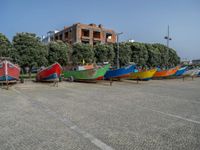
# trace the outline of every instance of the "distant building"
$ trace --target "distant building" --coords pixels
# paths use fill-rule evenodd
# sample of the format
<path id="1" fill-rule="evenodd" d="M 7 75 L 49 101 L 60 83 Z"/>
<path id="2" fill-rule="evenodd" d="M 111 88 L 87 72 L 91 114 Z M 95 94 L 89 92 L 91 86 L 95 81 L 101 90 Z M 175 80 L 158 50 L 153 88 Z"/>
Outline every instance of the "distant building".
<path id="1" fill-rule="evenodd" d="M 136 41 L 132 39 L 128 39 L 130 40 L 128 40 L 126 41 L 132 43 Z"/>
<path id="2" fill-rule="evenodd" d="M 67 27 L 64 27 L 64 29 L 60 31 L 49 35 L 50 36 L 45 37 L 43 41 L 48 42 L 50 41 L 61 40 L 64 42 L 71 44 L 78 43 L 87 43 L 91 45 L 94 45 L 98 43 L 115 43 L 116 41 L 116 33 L 112 30 L 103 28 L 103 27 L 100 23 L 100 25 L 93 24 L 85 25 L 87 24 L 76 23 L 71 26 Z"/>
<path id="3" fill-rule="evenodd" d="M 192 60 L 192 64 L 199 65 L 200 63 L 200 59 L 195 59 L 197 60 Z"/>
<path id="4" fill-rule="evenodd" d="M 42 36 L 42 42 L 46 44 L 50 42 L 51 41 L 53 41 L 54 37 L 54 35 L 58 32 L 60 31 L 57 30 L 53 30 L 55 31 L 51 31 L 47 32 L 47 35 L 46 36 Z"/>
<path id="5" fill-rule="evenodd" d="M 188 60 L 182 60 L 180 63 L 183 65 L 188 65 L 192 63 Z"/>

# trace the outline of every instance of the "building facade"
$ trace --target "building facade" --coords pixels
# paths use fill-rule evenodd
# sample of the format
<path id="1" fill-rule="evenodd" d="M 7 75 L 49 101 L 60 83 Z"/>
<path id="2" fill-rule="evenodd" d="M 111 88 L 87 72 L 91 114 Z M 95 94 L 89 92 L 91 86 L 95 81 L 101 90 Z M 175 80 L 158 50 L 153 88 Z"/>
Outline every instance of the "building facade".
<path id="1" fill-rule="evenodd" d="M 60 31 L 57 30 L 53 30 L 55 31 L 51 31 L 47 32 L 47 35 L 46 36 L 42 36 L 42 42 L 45 44 L 47 44 L 54 39 L 54 35 L 58 32 Z"/>
<path id="2" fill-rule="evenodd" d="M 192 64 L 199 65 L 200 65 L 200 59 L 195 59 L 197 60 L 192 60 Z"/>
<path id="3" fill-rule="evenodd" d="M 103 28 L 103 26 L 101 25 L 92 24 L 86 25 L 87 24 L 76 23 L 71 26 L 67 27 L 64 27 L 64 29 L 54 34 L 55 35 L 50 37 L 50 41 L 61 40 L 64 42 L 71 44 L 78 43 L 83 43 L 93 45 L 97 45 L 95 44 L 100 43 L 104 44 L 107 43 L 107 44 L 116 42 L 116 33 L 112 30 Z"/>

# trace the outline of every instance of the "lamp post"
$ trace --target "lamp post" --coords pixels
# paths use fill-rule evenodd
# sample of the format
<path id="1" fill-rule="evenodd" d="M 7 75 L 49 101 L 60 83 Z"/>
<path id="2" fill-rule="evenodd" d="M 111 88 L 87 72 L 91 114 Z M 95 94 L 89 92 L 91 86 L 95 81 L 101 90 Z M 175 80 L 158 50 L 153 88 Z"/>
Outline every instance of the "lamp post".
<path id="1" fill-rule="evenodd" d="M 167 36 L 166 36 L 163 38 L 167 40 L 167 47 L 169 47 L 169 41 L 173 39 L 169 37 L 171 36 L 168 34 L 170 34 L 169 31 L 169 26 L 168 24 Z"/>
<path id="2" fill-rule="evenodd" d="M 123 34 L 123 32 L 118 33 L 116 34 L 117 38 L 117 69 L 121 68 L 120 67 L 119 62 L 119 35 Z"/>

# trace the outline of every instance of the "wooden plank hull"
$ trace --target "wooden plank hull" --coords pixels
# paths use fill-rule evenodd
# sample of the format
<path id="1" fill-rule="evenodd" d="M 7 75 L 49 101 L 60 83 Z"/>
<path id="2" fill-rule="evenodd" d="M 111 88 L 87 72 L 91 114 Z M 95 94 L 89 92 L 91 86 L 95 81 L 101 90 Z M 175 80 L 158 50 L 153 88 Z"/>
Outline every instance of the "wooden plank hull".
<path id="1" fill-rule="evenodd" d="M 104 78 L 108 80 L 108 79 L 115 78 L 120 78 L 118 79 L 123 78 L 127 78 L 131 75 L 129 74 L 134 71 L 135 67 L 134 65 L 130 65 L 127 67 L 122 68 L 118 69 L 112 70 L 107 71 L 104 77 Z"/>
<path id="2" fill-rule="evenodd" d="M 192 70 L 188 70 L 182 75 L 185 76 L 198 76 L 199 72 L 199 69 L 190 69 Z"/>
<path id="3" fill-rule="evenodd" d="M 174 68 L 166 70 L 157 71 L 154 75 L 153 77 L 156 78 L 160 78 L 167 77 L 171 76 L 175 74 L 179 68 L 180 67 L 175 67 L 177 68 Z"/>
<path id="4" fill-rule="evenodd" d="M 18 67 L 19 66 L 12 63 L 9 61 L 5 61 L 7 60 L 3 61 L 0 63 L 0 81 L 3 82 L 8 82 L 13 81 L 11 82 L 17 81 L 19 80 L 20 72 L 20 68 Z"/>
<path id="5" fill-rule="evenodd" d="M 48 67 L 43 69 L 37 73 L 36 78 L 37 81 L 55 81 L 59 79 L 62 71 L 62 68 L 60 64 L 59 63 L 56 63 L 52 64 L 52 65 Z"/>
<path id="6" fill-rule="evenodd" d="M 157 70 L 158 69 L 153 69 L 149 70 L 143 71 L 131 73 L 130 75 L 130 79 L 145 80 L 146 81 L 152 79 L 153 76 Z"/>
<path id="7" fill-rule="evenodd" d="M 73 78 L 73 80 L 81 81 L 92 80 L 97 80 L 103 78 L 103 77 L 108 69 L 109 69 L 110 65 L 110 64 L 106 65 L 104 67 L 89 69 L 85 70 L 73 71 L 64 71 L 64 77 L 67 78 Z"/>
<path id="8" fill-rule="evenodd" d="M 187 67 L 183 67 L 179 69 L 178 69 L 174 76 L 181 76 L 187 71 Z"/>

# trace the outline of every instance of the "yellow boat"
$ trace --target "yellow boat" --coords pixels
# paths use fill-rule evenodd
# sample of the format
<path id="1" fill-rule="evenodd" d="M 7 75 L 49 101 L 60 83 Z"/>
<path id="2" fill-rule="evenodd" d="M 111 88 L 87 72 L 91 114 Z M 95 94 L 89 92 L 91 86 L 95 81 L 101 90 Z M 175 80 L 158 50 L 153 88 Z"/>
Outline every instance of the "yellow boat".
<path id="1" fill-rule="evenodd" d="M 151 69 L 149 70 L 142 71 L 136 72 L 134 72 L 130 74 L 130 79 L 146 80 L 144 81 L 146 81 L 151 79 L 155 73 L 156 73 L 157 69 Z"/>

